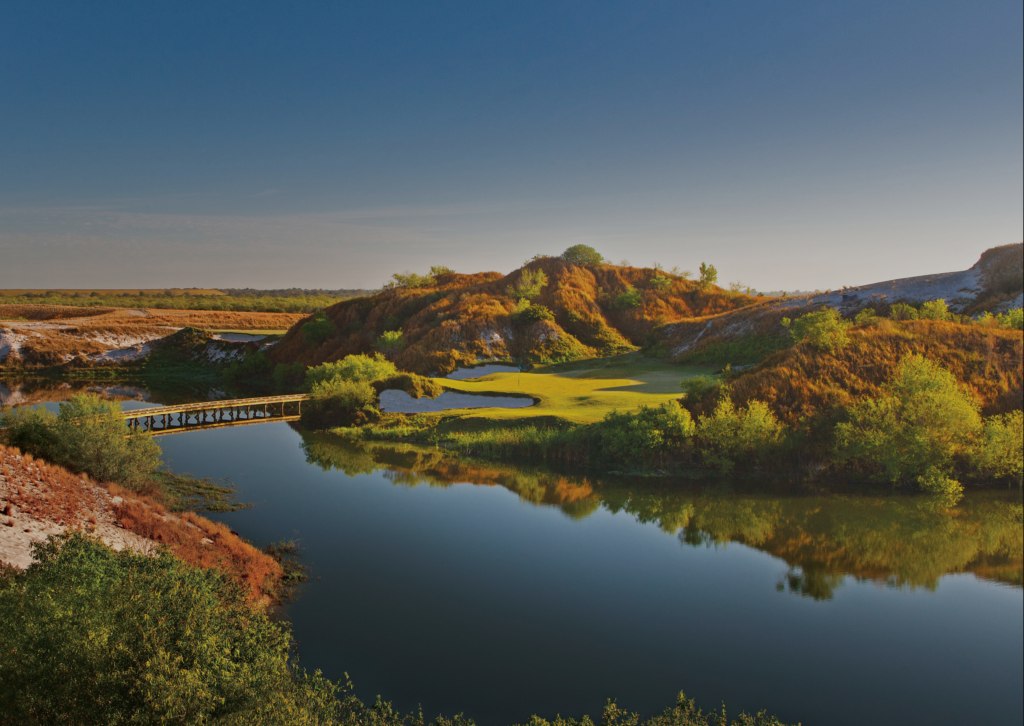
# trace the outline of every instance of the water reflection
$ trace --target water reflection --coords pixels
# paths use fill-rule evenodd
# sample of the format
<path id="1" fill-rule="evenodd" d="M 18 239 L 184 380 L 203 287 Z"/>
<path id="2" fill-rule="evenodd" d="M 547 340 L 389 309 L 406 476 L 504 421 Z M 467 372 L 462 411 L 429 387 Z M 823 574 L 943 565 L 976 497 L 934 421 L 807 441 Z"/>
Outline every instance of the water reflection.
<path id="1" fill-rule="evenodd" d="M 945 508 L 921 496 L 867 496 L 749 491 L 757 483 L 729 484 L 574 476 L 535 468 L 471 464 L 450 459 L 444 451 L 405 446 L 358 445 L 329 435 L 302 433 L 302 447 L 308 462 L 326 471 L 334 469 L 352 476 L 380 471 L 394 485 L 446 487 L 459 483 L 504 487 L 531 504 L 556 506 L 573 519 L 584 519 L 600 509 L 629 513 L 642 523 L 652 523 L 687 547 L 723 547 L 735 541 L 783 560 L 790 568 L 776 588 L 816 600 L 829 600 L 848 577 L 896 588 L 935 588 L 942 575 L 966 572 L 976 577 L 1021 588 L 1024 575 L 1024 510 L 1019 490 L 971 492 L 954 508 Z"/>

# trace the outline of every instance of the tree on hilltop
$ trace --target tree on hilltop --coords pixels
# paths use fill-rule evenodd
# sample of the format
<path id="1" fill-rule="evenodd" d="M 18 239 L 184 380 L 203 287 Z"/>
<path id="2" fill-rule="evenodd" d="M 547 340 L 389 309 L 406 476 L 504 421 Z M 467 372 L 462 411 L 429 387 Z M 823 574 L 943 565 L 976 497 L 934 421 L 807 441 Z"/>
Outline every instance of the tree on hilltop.
<path id="1" fill-rule="evenodd" d="M 603 264 L 604 260 L 603 256 L 592 247 L 582 244 L 578 244 L 570 247 L 563 252 L 561 256 L 563 260 L 575 265 L 583 266 Z"/>

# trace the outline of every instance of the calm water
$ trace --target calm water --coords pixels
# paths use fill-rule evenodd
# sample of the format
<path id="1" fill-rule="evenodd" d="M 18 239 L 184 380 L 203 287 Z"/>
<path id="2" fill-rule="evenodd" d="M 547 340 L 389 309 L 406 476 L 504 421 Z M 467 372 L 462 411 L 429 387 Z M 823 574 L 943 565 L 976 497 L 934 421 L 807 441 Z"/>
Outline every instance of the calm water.
<path id="1" fill-rule="evenodd" d="M 924 498 L 772 495 L 719 486 L 576 478 L 512 467 L 470 468 L 445 461 L 439 454 L 352 448 L 326 436 L 305 436 L 281 422 L 179 434 L 158 439 L 173 469 L 235 482 L 254 509 L 217 516 L 256 544 L 299 538 L 312 575 L 289 610 L 303 665 L 339 680 L 347 671 L 364 700 L 379 694 L 407 712 L 422 704 L 426 715 L 463 713 L 488 726 L 525 720 L 530 714 L 598 715 L 607 696 L 647 717 L 669 705 L 681 688 L 707 709 L 725 702 L 731 713 L 765 708 L 787 722 L 810 724 L 1020 724 L 1024 719 L 1024 619 L 1021 500 L 1018 490 L 971 494 L 953 513 L 935 510 Z"/>

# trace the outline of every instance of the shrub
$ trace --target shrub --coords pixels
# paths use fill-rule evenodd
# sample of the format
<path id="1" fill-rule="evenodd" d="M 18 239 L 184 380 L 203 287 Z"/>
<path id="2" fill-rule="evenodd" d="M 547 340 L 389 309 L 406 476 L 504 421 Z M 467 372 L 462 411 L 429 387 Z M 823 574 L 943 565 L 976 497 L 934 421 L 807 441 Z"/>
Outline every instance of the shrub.
<path id="1" fill-rule="evenodd" d="M 374 348 L 388 356 L 393 356 L 400 352 L 404 349 L 404 334 L 400 331 L 391 330 L 385 332 L 378 337 L 374 343 Z"/>
<path id="2" fill-rule="evenodd" d="M 315 313 L 312 321 L 305 323 L 302 327 L 302 331 L 304 340 L 307 345 L 313 348 L 317 348 L 329 337 L 336 333 L 337 329 L 333 322 L 328 319 L 325 313 L 321 312 Z"/>
<path id="3" fill-rule="evenodd" d="M 378 394 L 385 390 L 403 390 L 412 397 L 417 399 L 425 396 L 432 399 L 444 392 L 442 386 L 434 380 L 420 375 L 403 373 L 390 378 L 376 381 L 373 385 Z"/>
<path id="4" fill-rule="evenodd" d="M 723 396 L 711 416 L 700 416 L 697 425 L 697 431 L 702 457 L 707 464 L 718 468 L 724 472 L 731 471 L 740 457 L 751 463 L 761 462 L 781 443 L 784 427 L 765 403 L 752 399 L 745 409 L 737 410 L 728 396 Z"/>
<path id="5" fill-rule="evenodd" d="M 89 394 L 83 394 L 61 403 L 57 417 L 43 409 L 16 409 L 3 415 L 3 424 L 8 427 L 7 435 L 9 443 L 46 460 L 77 472 L 85 472 L 102 481 L 114 482 L 130 489 L 138 489 L 150 482 L 159 464 L 161 450 L 148 433 L 130 432 L 121 416 L 120 404 Z"/>
<path id="6" fill-rule="evenodd" d="M 524 326 L 543 320 L 554 320 L 554 315 L 550 309 L 542 305 L 537 305 L 527 304 L 522 306 L 514 313 L 510 316 L 513 324 Z"/>
<path id="7" fill-rule="evenodd" d="M 598 265 L 604 263 L 604 258 L 592 247 L 582 244 L 578 244 L 570 247 L 563 252 L 561 256 L 563 260 L 571 264 L 579 266 Z"/>
<path id="8" fill-rule="evenodd" d="M 790 332 L 797 343 L 807 342 L 816 349 L 833 353 L 845 347 L 849 342 L 846 332 L 852 324 L 848 321 L 843 320 L 840 313 L 836 310 L 828 308 L 807 314 L 793 321 L 786 318 L 782 318 L 782 325 L 789 328 Z"/>
<path id="9" fill-rule="evenodd" d="M 953 316 L 949 311 L 945 300 L 943 298 L 924 302 L 921 306 L 918 315 L 920 319 L 927 320 L 950 320 Z"/>
<path id="10" fill-rule="evenodd" d="M 875 324 L 878 320 L 878 318 L 875 310 L 871 308 L 866 308 L 857 313 L 854 319 L 854 323 L 857 325 L 870 325 Z"/>
<path id="11" fill-rule="evenodd" d="M 617 295 L 612 304 L 613 309 L 618 310 L 626 310 L 640 307 L 642 304 L 642 296 L 641 292 L 631 285 L 627 285 L 625 290 Z"/>
<path id="12" fill-rule="evenodd" d="M 508 286 L 507 291 L 508 295 L 514 299 L 518 300 L 531 299 L 539 295 L 548 283 L 548 279 L 545 273 L 542 269 L 532 270 L 528 268 L 524 268 L 521 272 L 519 277 L 513 285 Z"/>
<path id="13" fill-rule="evenodd" d="M 600 423 L 592 425 L 590 432 L 585 428 L 577 430 L 592 436 L 597 453 L 595 460 L 630 466 L 650 465 L 657 460 L 678 452 L 693 434 L 695 429 L 690 413 L 674 402 L 666 402 L 658 407 L 643 406 L 635 413 L 610 412 Z"/>
<path id="14" fill-rule="evenodd" d="M 300 362 L 296 362 L 290 365 L 282 363 L 277 365 L 274 369 L 273 378 L 276 386 L 279 388 L 301 385 L 304 379 L 306 366 Z"/>
<path id="15" fill-rule="evenodd" d="M 312 429 L 324 429 L 339 426 L 359 425 L 376 420 L 379 415 L 377 408 L 378 395 L 375 389 L 369 382 L 348 380 L 336 377 L 328 380 L 314 383 L 310 392 L 310 398 L 302 413 L 302 423 Z"/>
<path id="16" fill-rule="evenodd" d="M 966 453 L 971 442 L 982 426 L 977 403 L 960 386 L 950 372 L 919 355 L 910 355 L 903 359 L 880 397 L 865 399 L 848 408 L 848 420 L 836 426 L 836 451 L 840 460 L 853 459 L 880 470 L 893 485 L 902 482 L 916 482 L 923 488 L 954 495 L 959 486 L 951 486 L 949 478 L 955 458 Z"/>
<path id="17" fill-rule="evenodd" d="M 396 366 L 378 353 L 372 356 L 362 355 L 349 355 L 339 361 L 326 363 L 307 369 L 304 387 L 307 392 L 311 391 L 316 383 L 328 381 L 336 378 L 341 380 L 371 382 L 396 376 L 399 372 Z"/>
<path id="18" fill-rule="evenodd" d="M 911 305 L 904 303 L 896 303 L 890 307 L 890 315 L 893 320 L 899 321 L 914 320 L 918 319 L 918 311 Z"/>
<path id="19" fill-rule="evenodd" d="M 1019 409 L 1006 414 L 988 417 L 984 422 L 984 428 L 977 445 L 971 455 L 971 462 L 978 471 L 985 476 L 993 478 L 1011 477 L 1020 483 L 1024 477 L 1024 413 Z"/>
<path id="20" fill-rule="evenodd" d="M 661 274 L 656 274 L 651 278 L 650 284 L 653 289 L 657 291 L 663 291 L 671 287 L 672 283 L 671 279 Z"/>
<path id="21" fill-rule="evenodd" d="M 432 275 L 421 275 L 409 272 L 402 274 L 398 273 L 392 274 L 392 280 L 385 284 L 385 289 L 394 288 L 417 289 L 417 288 L 430 287 L 436 284 L 436 278 Z"/>
<path id="22" fill-rule="evenodd" d="M 163 550 L 150 557 L 127 550 L 118 552 L 77 532 L 53 537 L 33 547 L 37 562 L 23 572 L 15 571 L 0 579 L 0 630 L 5 636 L 0 651 L 0 721 L 27 724 L 201 723 L 224 722 L 233 716 L 249 723 L 265 723 L 258 713 L 275 712 L 288 723 L 330 722 L 337 710 L 333 686 L 319 677 L 300 677 L 288 666 L 289 637 L 285 628 L 272 622 L 265 611 L 249 606 L 240 588 L 213 571 L 190 567 Z"/>
<path id="23" fill-rule="evenodd" d="M 1005 314 L 996 315 L 999 326 L 1004 328 L 1011 329 L 1024 330 L 1024 308 L 1016 308 L 1009 311 Z"/>
<path id="24" fill-rule="evenodd" d="M 706 263 L 702 262 L 699 269 L 700 273 L 699 286 L 702 291 L 707 289 L 712 285 L 717 282 L 718 276 L 717 269 L 712 265 L 707 265 Z"/>
<path id="25" fill-rule="evenodd" d="M 710 376 L 698 376 L 687 379 L 684 379 L 681 383 L 684 398 L 687 402 L 691 402 L 701 400 L 708 392 L 717 388 L 721 385 L 721 381 Z"/>

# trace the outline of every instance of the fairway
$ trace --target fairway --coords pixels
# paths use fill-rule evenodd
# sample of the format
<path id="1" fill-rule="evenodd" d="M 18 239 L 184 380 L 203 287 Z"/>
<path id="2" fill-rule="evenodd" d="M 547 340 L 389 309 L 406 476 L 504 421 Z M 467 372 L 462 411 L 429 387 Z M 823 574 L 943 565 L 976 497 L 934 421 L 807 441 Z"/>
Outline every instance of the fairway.
<path id="1" fill-rule="evenodd" d="M 680 381 L 699 375 L 709 375 L 710 368 L 674 365 L 640 358 L 635 354 L 611 359 L 598 359 L 557 366 L 548 366 L 539 372 L 519 373 L 496 373 L 478 380 L 460 381 L 446 379 L 438 380 L 446 389 L 470 393 L 506 394 L 526 394 L 538 401 L 533 407 L 519 409 L 483 409 L 465 413 L 463 419 L 482 418 L 498 421 L 523 420 L 540 417 L 556 417 L 577 423 L 595 423 L 612 411 L 634 411 L 643 406 L 654 406 L 681 397 Z"/>

